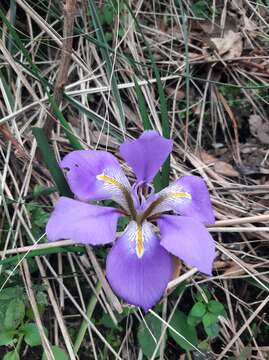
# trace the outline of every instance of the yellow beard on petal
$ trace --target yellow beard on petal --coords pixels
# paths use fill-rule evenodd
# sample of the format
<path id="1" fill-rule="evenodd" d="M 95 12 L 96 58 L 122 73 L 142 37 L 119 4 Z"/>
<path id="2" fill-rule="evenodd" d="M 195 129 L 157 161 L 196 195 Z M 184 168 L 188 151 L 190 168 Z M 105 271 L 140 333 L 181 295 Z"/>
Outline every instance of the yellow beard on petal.
<path id="1" fill-rule="evenodd" d="M 96 177 L 98 180 L 102 180 L 103 181 L 111 184 L 122 190 L 126 188 L 118 181 L 111 177 L 106 175 L 100 174 L 101 175 L 97 175 Z"/>
<path id="2" fill-rule="evenodd" d="M 143 254 L 144 250 L 143 243 L 143 235 L 142 226 L 141 224 L 137 224 L 136 239 L 136 252 L 138 257 L 141 258 Z"/>
<path id="3" fill-rule="evenodd" d="M 102 181 L 105 183 L 110 184 L 114 186 L 121 191 L 121 192 L 124 197 L 126 202 L 125 210 L 128 210 L 129 208 L 130 213 L 135 220 L 136 216 L 136 212 L 131 195 L 129 191 L 122 183 L 110 176 L 104 174 L 100 174 L 96 176 L 97 179 Z M 126 207 L 128 207 L 128 209 L 127 209 Z"/>
<path id="4" fill-rule="evenodd" d="M 175 197 L 179 197 L 191 199 L 191 195 L 189 193 L 183 192 L 171 192 L 165 195 L 167 196 L 164 198 Z"/>

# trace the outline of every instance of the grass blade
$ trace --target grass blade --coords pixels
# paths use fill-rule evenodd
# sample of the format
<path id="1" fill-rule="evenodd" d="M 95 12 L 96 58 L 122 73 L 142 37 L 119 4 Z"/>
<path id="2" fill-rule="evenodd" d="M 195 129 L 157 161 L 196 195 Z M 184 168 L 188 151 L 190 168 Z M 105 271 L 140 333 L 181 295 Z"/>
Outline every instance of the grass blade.
<path id="1" fill-rule="evenodd" d="M 42 155 L 44 161 L 61 195 L 69 197 L 72 197 L 73 195 L 65 178 L 63 173 L 58 164 L 53 152 L 50 147 L 47 139 L 42 128 L 34 127 L 32 130 L 34 136 L 37 142 L 38 147 Z"/>
<path id="2" fill-rule="evenodd" d="M 132 11 L 127 1 L 123 0 L 124 3 L 130 13 L 141 36 L 145 44 L 151 63 L 152 68 L 155 75 L 157 85 L 157 89 L 160 101 L 161 122 L 162 126 L 162 133 L 165 138 L 170 138 L 170 129 L 168 109 L 167 102 L 159 70 L 151 50 L 149 45 L 145 37 L 142 29 L 140 25 Z M 162 177 L 162 187 L 166 187 L 169 183 L 170 162 L 170 158 L 169 156 L 163 165 L 161 179 Z"/>
<path id="3" fill-rule="evenodd" d="M 147 109 L 145 100 L 143 94 L 137 81 L 135 77 L 134 79 L 135 87 L 135 91 L 137 96 L 138 102 L 138 106 L 144 130 L 151 130 L 152 126 L 150 122 Z M 154 187 L 156 191 L 160 191 L 162 188 L 162 181 L 160 172 L 158 172 L 154 179 Z"/>
<path id="4" fill-rule="evenodd" d="M 113 73 L 113 67 L 108 48 L 109 48 L 104 34 L 99 16 L 95 2 L 91 0 L 88 1 L 91 16 L 96 33 L 97 40 L 105 46 L 99 48 L 103 60 L 105 64 L 107 75 L 111 82 L 112 93 L 115 99 L 120 118 L 120 125 L 122 130 L 125 131 L 125 117 L 122 103 L 119 91 L 117 85 L 117 81 L 115 76 Z"/>

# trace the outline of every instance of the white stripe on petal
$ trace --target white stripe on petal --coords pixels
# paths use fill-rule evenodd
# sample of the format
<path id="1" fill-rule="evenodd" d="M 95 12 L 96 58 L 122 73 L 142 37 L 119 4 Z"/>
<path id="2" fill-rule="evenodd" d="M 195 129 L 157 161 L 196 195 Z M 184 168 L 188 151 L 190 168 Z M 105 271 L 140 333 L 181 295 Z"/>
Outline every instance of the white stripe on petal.
<path id="1" fill-rule="evenodd" d="M 100 181 L 100 185 L 112 196 L 110 198 L 116 202 L 120 205 L 126 210 L 128 211 L 128 204 L 126 198 L 126 192 L 130 193 L 131 187 L 129 182 L 123 171 L 121 169 L 113 167 L 105 169 L 102 173 L 97 175 L 96 178 Z"/>
<path id="2" fill-rule="evenodd" d="M 157 194 L 158 196 L 154 203 L 156 203 L 156 206 L 153 206 L 153 210 L 150 214 L 150 216 L 172 210 L 175 211 L 177 207 L 181 204 L 183 205 L 188 202 L 191 201 L 192 197 L 191 194 L 185 191 L 184 188 L 176 183 L 172 183 L 172 184 L 161 191 Z"/>
<path id="3" fill-rule="evenodd" d="M 125 230 L 124 235 L 128 240 L 128 252 L 132 254 L 136 253 L 137 257 L 142 258 L 145 253 L 149 250 L 150 250 L 151 244 L 151 240 L 154 235 L 153 229 L 152 225 L 148 222 L 144 221 L 142 225 L 137 223 L 136 221 L 131 221 Z"/>

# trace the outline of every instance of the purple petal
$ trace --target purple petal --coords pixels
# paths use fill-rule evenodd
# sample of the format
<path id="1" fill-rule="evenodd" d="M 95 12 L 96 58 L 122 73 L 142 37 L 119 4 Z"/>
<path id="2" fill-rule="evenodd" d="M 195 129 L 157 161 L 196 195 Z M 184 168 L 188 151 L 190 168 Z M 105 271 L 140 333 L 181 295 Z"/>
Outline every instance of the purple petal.
<path id="1" fill-rule="evenodd" d="M 115 209 L 108 207 L 97 206 L 84 203 L 79 201 L 64 197 L 61 197 L 57 202 L 46 226 L 46 233 L 49 241 L 53 241 L 61 239 L 71 239 L 81 243 L 96 245 L 110 243 L 116 239 L 117 222 L 120 215 Z"/>
<path id="2" fill-rule="evenodd" d="M 125 231 L 122 235 L 116 242 L 112 248 L 107 258 L 107 277 L 114 291 L 128 303 L 141 307 L 146 311 L 150 309 L 159 300 L 166 288 L 168 283 L 172 276 L 172 260 L 171 256 L 165 249 L 161 247 L 158 238 L 153 232 L 150 223 L 144 223 L 142 228 L 143 244 L 143 251 L 138 251 L 137 242 L 138 226 L 133 220 L 127 227 Z"/>
<path id="3" fill-rule="evenodd" d="M 120 147 L 120 154 L 124 159 L 132 168 L 136 175 L 138 181 L 150 182 L 156 174 L 157 172 L 172 150 L 173 144 L 172 140 L 168 140 L 161 136 L 155 131 L 148 130 L 144 132 L 138 139 L 125 141 Z"/>
<path id="4" fill-rule="evenodd" d="M 202 178 L 198 176 L 185 176 L 175 182 L 180 186 L 187 192 L 191 194 L 192 200 L 183 206 L 178 208 L 178 213 L 188 216 L 193 217 L 207 224 L 215 224 L 215 218 L 208 190 L 206 184 Z"/>
<path id="5" fill-rule="evenodd" d="M 159 203 L 154 210 L 153 214 L 172 210 L 177 213 L 183 215 L 188 216 L 207 224 L 212 224 L 216 221 L 214 215 L 207 186 L 202 178 L 197 176 L 185 176 L 180 179 L 172 183 L 158 194 L 158 198 L 163 197 L 163 201 Z"/>
<path id="6" fill-rule="evenodd" d="M 121 169 L 119 162 L 113 155 L 105 151 L 85 150 L 77 150 L 79 151 L 74 151 L 65 156 L 61 163 L 61 168 L 67 169 L 67 179 L 72 191 L 79 199 L 87 201 L 90 200 L 96 200 L 113 199 L 122 205 L 121 202 L 125 202 L 121 187 L 125 187 L 126 189 L 130 189 L 130 185 L 125 175 Z M 100 179 L 102 176 L 107 178 L 110 182 Z"/>
<path id="7" fill-rule="evenodd" d="M 215 254 L 215 247 L 213 239 L 205 227 L 200 222 L 189 217 L 168 215 L 162 215 L 157 221 L 160 230 L 161 238 L 161 244 L 166 250 L 184 260 L 187 264 L 197 268 L 202 272 L 211 275 L 212 273 L 212 265 Z"/>

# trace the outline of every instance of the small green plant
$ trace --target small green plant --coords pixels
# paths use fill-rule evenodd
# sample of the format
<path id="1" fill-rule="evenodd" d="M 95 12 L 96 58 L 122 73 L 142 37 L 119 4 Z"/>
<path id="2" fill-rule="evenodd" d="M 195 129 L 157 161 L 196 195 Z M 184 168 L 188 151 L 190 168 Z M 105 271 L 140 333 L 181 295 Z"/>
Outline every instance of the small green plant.
<path id="1" fill-rule="evenodd" d="M 33 201 L 30 202 L 26 204 L 26 209 L 27 209 L 30 216 L 31 224 L 32 224 L 31 229 L 32 234 L 37 241 L 44 233 L 45 226 L 47 222 L 49 215 L 49 213 L 44 210 L 37 202 Z M 32 244 L 32 242 L 29 238 L 29 243 Z"/>
<path id="2" fill-rule="evenodd" d="M 113 24 L 118 15 L 118 13 L 121 13 L 124 7 L 124 3 L 122 1 L 118 1 L 108 0 L 109 1 L 105 1 L 104 5 L 100 8 L 98 13 L 100 22 L 103 28 L 107 27 L 111 29 L 111 27 Z M 110 29 L 109 31 L 105 31 L 105 36 L 107 41 L 111 41 L 112 39 L 112 33 Z M 120 38 L 124 35 L 124 31 L 122 27 L 120 25 L 118 32 L 118 34 Z"/>
<path id="3" fill-rule="evenodd" d="M 202 297 L 200 293 L 195 296 L 197 301 L 193 306 L 189 312 L 187 321 L 190 326 L 196 326 L 201 323 L 205 332 L 209 339 L 217 337 L 219 332 L 219 327 L 218 323 L 219 321 L 218 317 L 225 314 L 225 309 L 222 303 L 213 299 L 210 293 L 206 288 L 205 293 L 208 302 L 206 302 L 204 297 Z"/>
<path id="4" fill-rule="evenodd" d="M 0 296 L 0 346 L 11 346 L 15 349 L 5 355 L 4 360 L 12 360 L 19 359 L 19 350 L 23 341 L 31 347 L 33 347 L 41 345 L 41 340 L 37 326 L 33 320 L 34 318 L 25 293 L 22 287 L 17 286 L 1 289 Z M 36 294 L 40 312 L 43 312 L 47 303 L 46 294 L 41 290 L 37 290 Z M 45 334 L 48 331 L 44 328 Z"/>
<path id="5" fill-rule="evenodd" d="M 198 0 L 193 4 L 191 8 L 195 16 L 204 18 L 208 18 L 210 15 L 212 11 L 210 6 L 209 6 L 207 1 L 203 0 Z"/>
<path id="6" fill-rule="evenodd" d="M 144 321 L 140 323 L 137 334 L 138 342 L 141 349 L 144 355 L 149 359 L 151 358 L 155 350 L 157 344 L 161 336 L 162 332 L 162 322 L 156 317 L 150 313 L 149 313 L 144 317 Z M 168 335 L 164 335 L 163 340 L 165 343 Z M 160 352 L 160 348 L 156 353 L 156 357 L 158 357 Z"/>

